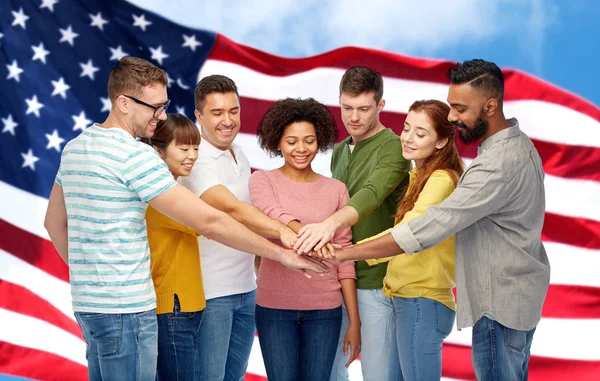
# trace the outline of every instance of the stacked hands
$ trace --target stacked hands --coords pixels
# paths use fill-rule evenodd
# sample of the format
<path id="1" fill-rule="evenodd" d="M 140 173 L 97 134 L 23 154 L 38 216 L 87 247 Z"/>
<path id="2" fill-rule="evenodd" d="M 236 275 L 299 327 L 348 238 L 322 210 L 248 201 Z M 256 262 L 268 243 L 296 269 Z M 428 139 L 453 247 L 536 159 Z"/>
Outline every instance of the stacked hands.
<path id="1" fill-rule="evenodd" d="M 315 273 L 322 276 L 330 271 L 330 269 L 327 263 L 336 264 L 343 262 L 339 255 L 336 257 L 335 250 L 343 248 L 341 246 L 333 243 L 333 238 L 338 227 L 336 224 L 326 220 L 320 223 L 308 224 L 301 228 L 297 234 L 290 229 L 281 230 L 280 239 L 284 247 L 290 250 L 283 251 L 286 253 L 283 259 L 283 264 L 288 267 L 302 272 L 307 278 L 311 278 L 311 273 Z"/>

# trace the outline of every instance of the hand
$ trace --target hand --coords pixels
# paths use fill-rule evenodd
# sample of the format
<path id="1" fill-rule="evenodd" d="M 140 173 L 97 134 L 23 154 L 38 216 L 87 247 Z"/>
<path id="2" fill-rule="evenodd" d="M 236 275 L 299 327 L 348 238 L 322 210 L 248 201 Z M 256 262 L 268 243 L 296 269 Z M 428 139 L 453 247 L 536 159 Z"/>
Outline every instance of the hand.
<path id="1" fill-rule="evenodd" d="M 342 246 L 328 242 L 324 247 L 317 251 L 311 252 L 308 254 L 309 256 L 317 254 L 315 255 L 318 257 L 324 259 L 331 259 L 335 258 L 335 249 L 340 249 L 343 247 Z"/>
<path id="2" fill-rule="evenodd" d="M 319 223 L 308 224 L 301 228 L 298 233 L 298 239 L 292 248 L 300 254 L 306 254 L 312 250 L 318 251 L 329 242 L 332 240 L 339 225 L 332 219 L 327 219 Z"/>
<path id="3" fill-rule="evenodd" d="M 350 356 L 348 362 L 344 365 L 347 369 L 353 361 L 357 358 L 360 353 L 361 349 L 361 344 L 360 323 L 350 324 L 348 329 L 344 337 L 343 355 L 346 356 L 348 352 L 348 346 L 350 346 Z"/>
<path id="4" fill-rule="evenodd" d="M 282 227 L 280 230 L 280 240 L 285 248 L 291 249 L 296 242 L 298 237 L 297 236 L 297 235 L 293 230 L 288 227 Z"/>
<path id="5" fill-rule="evenodd" d="M 279 258 L 279 262 L 290 269 L 302 272 L 307 278 L 311 278 L 310 273 L 314 273 L 322 276 L 330 271 L 329 266 L 325 263 L 323 263 L 317 259 L 302 255 L 298 255 L 294 252 L 290 250 L 282 250 L 282 254 Z"/>

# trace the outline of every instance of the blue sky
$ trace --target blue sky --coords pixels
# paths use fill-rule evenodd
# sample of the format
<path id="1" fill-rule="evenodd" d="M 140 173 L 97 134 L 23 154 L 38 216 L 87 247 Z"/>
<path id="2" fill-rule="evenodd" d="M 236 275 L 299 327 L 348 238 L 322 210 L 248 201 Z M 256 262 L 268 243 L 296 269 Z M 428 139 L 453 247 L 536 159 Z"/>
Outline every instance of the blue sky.
<path id="1" fill-rule="evenodd" d="M 448 1 L 428 0 L 325 0 L 285 0 L 229 1 L 225 2 L 188 0 L 129 0 L 129 1 L 187 26 L 219 32 L 236 41 L 280 56 L 299 57 L 321 53 L 338 47 L 351 45 L 375 48 L 411 56 L 455 60 L 482 58 L 496 62 L 499 66 L 520 69 L 582 96 L 600 106 L 600 70 L 597 65 L 600 58 L 600 2 L 593 0 L 459 0 Z"/>

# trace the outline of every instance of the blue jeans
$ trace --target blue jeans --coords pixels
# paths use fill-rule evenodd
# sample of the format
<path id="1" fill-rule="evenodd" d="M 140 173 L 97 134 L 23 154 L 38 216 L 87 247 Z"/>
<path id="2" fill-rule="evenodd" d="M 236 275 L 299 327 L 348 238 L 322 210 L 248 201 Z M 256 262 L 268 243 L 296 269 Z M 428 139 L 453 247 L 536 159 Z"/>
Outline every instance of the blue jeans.
<path id="1" fill-rule="evenodd" d="M 526 381 L 528 377 L 528 364 L 530 356 L 530 350 L 535 330 L 525 331 L 514 330 L 484 316 L 475 323 L 472 332 L 472 361 L 476 376 L 479 381 Z"/>
<path id="2" fill-rule="evenodd" d="M 452 331 L 456 313 L 440 302 L 426 298 L 409 298 L 393 297 L 393 303 L 396 314 L 396 340 L 401 371 L 400 380 L 411 381 L 415 380 L 424 381 L 440 381 L 442 372 L 442 342 Z"/>
<path id="3" fill-rule="evenodd" d="M 362 341 L 360 358 L 363 377 L 363 381 L 400 381 L 400 369 L 396 344 L 396 321 L 394 309 L 391 299 L 382 293 L 382 289 L 357 289 L 358 304 L 361 323 L 361 341 Z M 343 356 L 343 337 L 348 326 L 346 313 L 344 316 L 346 321 L 342 323 L 342 327 L 332 373 L 331 380 L 336 381 L 348 380 L 348 373 L 345 365 L 349 359 L 350 351 L 347 356 Z"/>
<path id="4" fill-rule="evenodd" d="M 256 324 L 260 345 L 268 380 L 273 381 L 304 381 L 327 380 L 331 373 L 341 327 L 342 307 L 324 310 L 287 310 L 266 308 L 256 305 Z"/>
<path id="5" fill-rule="evenodd" d="M 202 323 L 200 324 L 199 337 L 200 342 L 199 355 L 200 381 L 242 381 L 245 375 L 252 346 L 254 342 L 255 324 L 255 300 L 256 290 L 247 293 L 231 295 L 207 300 L 207 305 L 203 312 Z"/>
<path id="6" fill-rule="evenodd" d="M 121 314 L 86 313 L 76 312 L 75 317 L 82 330 L 87 345 L 86 356 L 88 363 L 88 373 L 90 381 L 114 380 L 133 381 L 154 381 L 156 376 L 157 352 L 157 323 L 155 309 L 139 313 Z"/>
<path id="7" fill-rule="evenodd" d="M 178 297 L 175 293 L 173 312 L 164 314 L 157 314 L 158 328 L 158 354 L 157 377 L 157 381 L 188 381 L 186 380 L 195 381 L 199 380 L 199 357 L 198 357 L 200 342 L 198 334 L 202 318 L 203 311 L 189 312 L 181 312 L 180 302 Z"/>

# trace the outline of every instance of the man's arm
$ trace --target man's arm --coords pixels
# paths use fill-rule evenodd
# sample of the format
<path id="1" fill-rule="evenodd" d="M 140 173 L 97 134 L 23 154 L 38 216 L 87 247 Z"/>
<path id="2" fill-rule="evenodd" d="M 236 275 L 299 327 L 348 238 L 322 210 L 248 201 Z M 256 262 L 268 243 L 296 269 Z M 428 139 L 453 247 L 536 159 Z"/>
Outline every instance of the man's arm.
<path id="1" fill-rule="evenodd" d="M 344 207 L 320 223 L 308 224 L 299 232 L 299 237 L 293 249 L 301 253 L 307 253 L 312 250 L 318 250 L 327 242 L 331 240 L 337 229 L 352 226 L 367 217 L 384 202 L 387 197 L 400 185 L 407 175 L 410 163 L 402 157 L 402 150 L 399 140 L 385 142 L 380 149 L 380 154 L 376 166 L 359 191 L 355 193 Z"/>
<path id="2" fill-rule="evenodd" d="M 228 215 L 210 206 L 181 185 L 176 185 L 148 202 L 160 212 L 192 228 L 204 236 L 241 251 L 277 261 L 292 269 L 302 271 L 309 278 L 307 271 L 318 273 L 328 272 L 327 266 L 311 258 L 296 255 L 294 252 L 282 248 L 252 232 Z"/>
<path id="3" fill-rule="evenodd" d="M 205 191 L 200 197 L 204 201 L 211 206 L 221 211 L 226 213 L 245 226 L 254 232 L 266 238 L 279 239 L 288 248 L 292 246 L 296 240 L 296 234 L 287 226 L 267 216 L 254 206 L 245 202 L 238 200 L 234 194 L 224 185 L 216 185 Z"/>
<path id="4" fill-rule="evenodd" d="M 68 263 L 68 226 L 67 215 L 62 186 L 55 182 L 52 188 L 45 218 L 44 225 L 55 248 L 65 263 Z"/>

